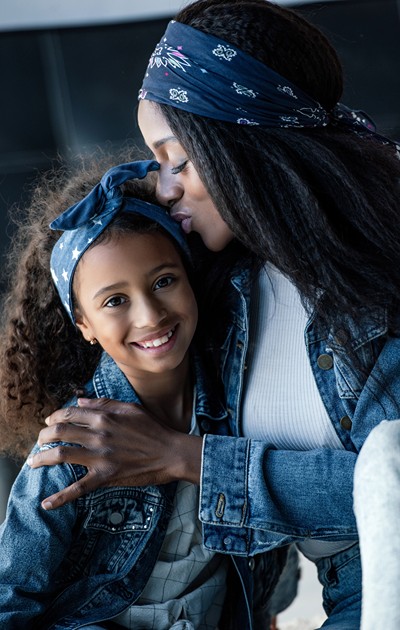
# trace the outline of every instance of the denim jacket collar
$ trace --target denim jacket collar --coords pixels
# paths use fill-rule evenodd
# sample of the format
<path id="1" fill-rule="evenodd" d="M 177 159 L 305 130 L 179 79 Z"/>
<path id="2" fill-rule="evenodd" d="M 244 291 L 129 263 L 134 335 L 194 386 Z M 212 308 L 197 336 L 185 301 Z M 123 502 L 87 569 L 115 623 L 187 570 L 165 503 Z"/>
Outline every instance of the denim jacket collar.
<path id="1" fill-rule="evenodd" d="M 339 330 L 327 329 L 319 319 L 317 313 L 313 312 L 310 317 L 306 326 L 305 333 L 310 343 L 316 342 L 322 339 L 327 339 L 329 347 L 334 351 L 342 353 L 345 345 L 355 351 L 365 344 L 388 333 L 388 312 L 387 305 L 381 305 L 374 308 L 364 307 L 359 308 L 360 319 L 356 323 L 351 316 L 343 316 L 342 326 Z M 239 312 L 235 310 L 235 323 L 245 330 L 248 325 L 248 306 L 250 299 L 251 287 L 255 280 L 252 276 L 252 271 L 247 267 L 242 269 L 231 279 L 231 283 L 240 295 L 244 306 Z"/>
<path id="2" fill-rule="evenodd" d="M 97 397 L 103 397 L 131 402 L 138 404 L 142 404 L 137 394 L 118 366 L 114 361 L 107 353 L 103 352 L 92 379 L 93 388 Z M 194 372 L 194 380 L 196 384 L 196 393 L 195 412 L 197 417 L 206 417 L 213 421 L 219 421 L 227 419 L 228 413 L 215 391 L 215 387 L 212 387 L 210 376 L 205 369 L 202 368 L 202 363 L 199 355 L 195 349 L 192 353 L 191 362 Z"/>

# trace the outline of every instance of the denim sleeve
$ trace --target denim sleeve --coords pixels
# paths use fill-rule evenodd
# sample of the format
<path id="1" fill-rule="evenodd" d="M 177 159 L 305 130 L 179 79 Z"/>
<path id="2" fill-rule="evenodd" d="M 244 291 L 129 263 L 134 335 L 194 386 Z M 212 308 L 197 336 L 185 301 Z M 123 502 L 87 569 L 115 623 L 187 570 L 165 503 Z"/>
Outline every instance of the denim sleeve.
<path id="1" fill-rule="evenodd" d="M 204 439 L 199 515 L 204 525 L 204 539 L 207 547 L 224 553 L 251 554 L 267 551 L 278 546 L 310 537 L 322 540 L 341 540 L 356 539 L 357 533 L 355 518 L 353 511 L 353 475 L 357 454 L 348 451 L 321 449 L 309 451 L 292 451 L 272 450 L 262 441 L 233 437 L 206 435 Z"/>
<path id="2" fill-rule="evenodd" d="M 44 511 L 40 504 L 41 500 L 72 483 L 75 479 L 71 466 L 63 465 L 33 469 L 25 464 L 21 470 L 12 488 L 8 504 L 6 518 L 0 528 L 0 627 L 10 630 L 31 627 L 31 622 L 46 610 L 55 588 L 53 576 L 70 545 L 76 516 L 76 503 L 71 503 L 53 511 Z"/>

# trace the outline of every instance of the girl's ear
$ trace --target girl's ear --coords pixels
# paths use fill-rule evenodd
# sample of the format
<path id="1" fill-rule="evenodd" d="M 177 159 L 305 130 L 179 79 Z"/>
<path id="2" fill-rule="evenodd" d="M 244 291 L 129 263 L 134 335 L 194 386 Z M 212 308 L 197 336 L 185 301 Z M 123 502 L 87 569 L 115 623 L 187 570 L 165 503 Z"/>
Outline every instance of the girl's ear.
<path id="1" fill-rule="evenodd" d="M 86 341 L 90 342 L 94 337 L 92 329 L 88 321 L 78 308 L 75 311 L 75 319 L 76 325 L 79 330 Z"/>

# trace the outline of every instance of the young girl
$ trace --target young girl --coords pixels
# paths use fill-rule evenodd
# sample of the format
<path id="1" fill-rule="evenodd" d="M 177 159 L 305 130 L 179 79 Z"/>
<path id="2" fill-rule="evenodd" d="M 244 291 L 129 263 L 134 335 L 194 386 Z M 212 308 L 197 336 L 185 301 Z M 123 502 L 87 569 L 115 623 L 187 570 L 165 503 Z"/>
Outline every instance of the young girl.
<path id="1" fill-rule="evenodd" d="M 34 214 L 46 204 L 52 210 L 39 219 L 28 219 L 29 243 L 14 276 L 14 285 L 8 296 L 2 372 L 3 410 L 9 432 L 17 432 L 19 449 L 30 439 L 35 420 L 67 400 L 75 388 L 82 388 L 86 397 L 106 397 L 145 406 L 167 429 L 198 436 L 205 422 L 209 431 L 226 432 L 227 413 L 211 389 L 195 349 L 188 353 L 197 324 L 197 305 L 187 272 L 190 267 L 190 254 L 183 235 L 164 209 L 137 198 L 146 196 L 144 187 L 131 180 L 124 194 L 121 187 L 128 179 L 141 178 L 158 166 L 155 162 L 132 162 L 112 168 L 85 198 L 73 205 L 47 227 L 46 222 L 68 202 L 75 201 L 93 178 L 93 174 L 75 175 L 64 189 L 52 194 L 40 189 L 33 202 Z M 227 591 L 228 557 L 204 550 L 198 516 L 198 488 L 186 482 L 139 488 L 119 485 L 100 489 L 58 511 L 44 511 L 39 503 L 45 494 L 82 479 L 86 471 L 79 463 L 35 470 L 24 465 L 12 489 L 5 522 L 0 529 L 0 626 L 9 630 L 24 628 L 132 627 L 179 630 L 252 627 L 253 592 L 248 562 L 235 563 L 245 587 L 233 602 Z M 74 396 L 65 407 L 72 428 L 77 401 Z M 266 579 L 272 588 L 274 575 L 265 562 Z M 125 420 L 122 412 L 114 417 L 117 425 Z M 226 599 L 232 613 L 221 613 Z M 89 625 L 114 618 L 111 625 Z M 260 606 L 258 612 L 266 623 L 268 615 Z M 49 443 L 33 452 L 51 448 Z M 167 455 L 174 460 L 173 449 Z"/>

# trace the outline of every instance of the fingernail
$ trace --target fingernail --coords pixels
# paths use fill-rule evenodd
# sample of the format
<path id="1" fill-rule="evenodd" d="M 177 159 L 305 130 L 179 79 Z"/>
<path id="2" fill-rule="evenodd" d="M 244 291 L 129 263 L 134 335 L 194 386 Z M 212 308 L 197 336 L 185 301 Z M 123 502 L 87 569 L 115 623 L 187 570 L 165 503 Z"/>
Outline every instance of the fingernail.
<path id="1" fill-rule="evenodd" d="M 90 403 L 90 399 L 82 397 L 79 397 L 77 403 L 78 401 L 78 405 L 84 405 L 88 403 L 89 401 Z"/>
<path id="2" fill-rule="evenodd" d="M 33 463 L 33 456 L 29 456 L 27 459 L 27 463 L 30 467 Z"/>
<path id="3" fill-rule="evenodd" d="M 48 510 L 52 508 L 52 503 L 49 501 L 44 501 L 42 504 L 43 509 Z"/>
<path id="4" fill-rule="evenodd" d="M 49 418 L 48 416 L 45 420 L 45 424 L 48 425 L 49 425 Z"/>

